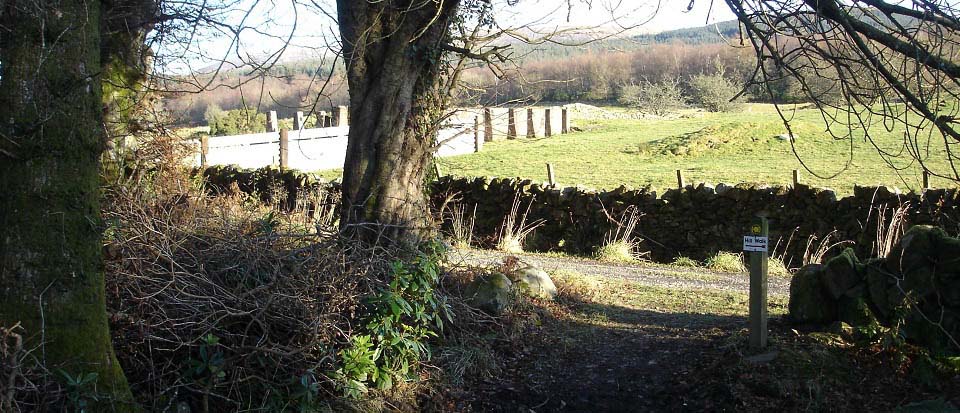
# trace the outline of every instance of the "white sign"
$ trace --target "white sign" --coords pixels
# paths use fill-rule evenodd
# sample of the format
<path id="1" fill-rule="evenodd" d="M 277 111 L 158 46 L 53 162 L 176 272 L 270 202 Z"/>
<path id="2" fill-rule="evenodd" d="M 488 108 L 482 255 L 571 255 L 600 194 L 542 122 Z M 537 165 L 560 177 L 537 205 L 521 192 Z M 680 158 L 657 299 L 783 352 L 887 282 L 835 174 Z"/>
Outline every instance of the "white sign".
<path id="1" fill-rule="evenodd" d="M 743 251 L 754 252 L 768 252 L 768 237 L 758 236 L 744 236 L 743 243 Z"/>

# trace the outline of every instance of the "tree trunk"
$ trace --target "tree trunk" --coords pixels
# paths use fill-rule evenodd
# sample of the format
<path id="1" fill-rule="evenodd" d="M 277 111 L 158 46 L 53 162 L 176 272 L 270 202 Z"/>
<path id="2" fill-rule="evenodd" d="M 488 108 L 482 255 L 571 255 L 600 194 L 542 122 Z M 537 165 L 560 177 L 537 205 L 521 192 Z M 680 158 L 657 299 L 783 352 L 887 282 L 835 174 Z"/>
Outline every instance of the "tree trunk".
<path id="1" fill-rule="evenodd" d="M 23 348 L 36 348 L 32 355 L 52 373 L 62 369 L 71 375 L 97 373 L 96 386 L 79 395 L 88 399 L 93 411 L 134 411 L 130 390 L 112 349 L 107 320 L 100 235 L 99 192 L 99 157 L 104 142 L 100 76 L 100 1 L 65 0 L 52 3 L 26 1 L 6 2 L 0 12 L 0 133 L 0 324 L 22 323 L 27 338 Z"/>
<path id="2" fill-rule="evenodd" d="M 391 0 L 378 2 L 338 0 L 338 17 L 346 65 L 350 99 L 349 116 L 350 129 L 344 171 L 341 229 L 369 241 L 409 244 L 418 242 L 430 236 L 434 230 L 428 207 L 425 180 L 433 153 L 436 125 L 440 118 L 441 100 L 437 86 L 440 74 L 442 51 L 451 17 L 457 12 L 459 1 Z"/>

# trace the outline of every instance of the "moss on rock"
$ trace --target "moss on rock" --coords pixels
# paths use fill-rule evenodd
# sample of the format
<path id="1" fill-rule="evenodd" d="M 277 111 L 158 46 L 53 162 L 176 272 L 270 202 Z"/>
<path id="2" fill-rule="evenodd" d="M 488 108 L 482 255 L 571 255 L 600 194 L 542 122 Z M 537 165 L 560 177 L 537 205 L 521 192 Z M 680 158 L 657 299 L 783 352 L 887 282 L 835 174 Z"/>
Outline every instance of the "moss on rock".
<path id="1" fill-rule="evenodd" d="M 833 322 L 837 317 L 837 306 L 835 300 L 828 296 L 823 286 L 822 275 L 825 271 L 824 266 L 817 264 L 812 264 L 803 267 L 794 275 L 790 285 L 789 318 L 795 322 L 803 324 L 823 324 Z"/>

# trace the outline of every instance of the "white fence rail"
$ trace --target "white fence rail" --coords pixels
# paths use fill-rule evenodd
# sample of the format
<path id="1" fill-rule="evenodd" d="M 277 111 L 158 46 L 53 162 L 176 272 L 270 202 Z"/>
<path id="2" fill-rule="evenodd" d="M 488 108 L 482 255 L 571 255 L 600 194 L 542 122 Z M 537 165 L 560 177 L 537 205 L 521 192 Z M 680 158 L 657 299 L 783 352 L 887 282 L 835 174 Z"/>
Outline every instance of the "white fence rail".
<path id="1" fill-rule="evenodd" d="M 347 147 L 348 125 L 340 120 L 346 117 L 346 107 L 335 109 L 339 114 L 332 123 L 339 126 L 293 130 L 282 133 L 277 131 L 263 133 L 227 136 L 203 137 L 197 143 L 197 155 L 194 159 L 195 166 L 234 165 L 243 168 L 260 168 L 272 165 L 305 171 L 312 171 L 339 168 L 343 166 Z M 559 135 L 567 131 L 565 110 L 561 125 L 560 110 L 543 109 L 511 108 L 501 110 L 510 117 L 510 122 L 495 115 L 491 109 L 474 109 L 462 110 L 449 119 L 450 123 L 437 132 L 436 141 L 441 144 L 434 155 L 444 157 L 479 152 L 485 142 L 507 138 Z M 272 111 L 267 119 L 276 119 L 276 114 Z M 278 122 L 274 121 L 267 127 L 274 128 Z M 510 127 L 501 131 L 500 123 Z M 297 113 L 297 120 L 302 119 L 302 113 Z M 299 126 L 303 121 L 294 123 Z"/>

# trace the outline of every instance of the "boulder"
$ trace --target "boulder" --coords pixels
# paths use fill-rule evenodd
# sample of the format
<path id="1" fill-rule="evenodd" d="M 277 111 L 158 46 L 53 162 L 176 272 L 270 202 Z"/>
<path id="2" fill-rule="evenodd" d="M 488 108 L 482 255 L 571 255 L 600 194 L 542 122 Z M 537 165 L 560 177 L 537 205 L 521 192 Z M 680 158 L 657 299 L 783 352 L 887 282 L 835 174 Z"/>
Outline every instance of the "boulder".
<path id="1" fill-rule="evenodd" d="M 501 273 L 496 272 L 478 277 L 468 286 L 466 291 L 468 303 L 477 308 L 494 315 L 502 314 L 513 302 L 514 298 L 513 284 L 510 279 Z"/>
<path id="2" fill-rule="evenodd" d="M 872 312 L 863 297 L 858 298 L 842 297 L 838 302 L 838 319 L 842 322 L 846 323 L 854 327 L 871 327 L 876 328 L 878 323 Z"/>
<path id="3" fill-rule="evenodd" d="M 557 289 L 549 275 L 543 270 L 533 265 L 525 264 L 508 274 L 508 278 L 513 282 L 519 292 L 531 297 L 548 300 L 554 300 L 557 294 Z"/>
<path id="4" fill-rule="evenodd" d="M 834 299 L 838 299 L 849 290 L 860 285 L 863 279 L 861 272 L 861 266 L 854 252 L 851 248 L 847 248 L 839 255 L 827 261 L 825 265 L 825 271 L 821 273 L 823 284 Z"/>
<path id="5" fill-rule="evenodd" d="M 789 318 L 795 322 L 803 324 L 825 324 L 837 320 L 837 305 L 836 300 L 829 296 L 823 287 L 822 276 L 825 271 L 824 266 L 817 264 L 803 266 L 793 277 L 790 285 Z"/>
<path id="6" fill-rule="evenodd" d="M 885 267 L 883 261 L 875 261 L 865 264 L 867 291 L 868 302 L 872 304 L 872 308 L 876 316 L 886 324 L 894 314 L 895 307 L 899 302 L 898 298 L 900 294 L 895 288 L 897 278 L 889 271 Z"/>

